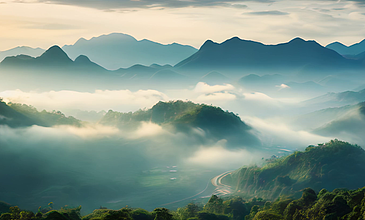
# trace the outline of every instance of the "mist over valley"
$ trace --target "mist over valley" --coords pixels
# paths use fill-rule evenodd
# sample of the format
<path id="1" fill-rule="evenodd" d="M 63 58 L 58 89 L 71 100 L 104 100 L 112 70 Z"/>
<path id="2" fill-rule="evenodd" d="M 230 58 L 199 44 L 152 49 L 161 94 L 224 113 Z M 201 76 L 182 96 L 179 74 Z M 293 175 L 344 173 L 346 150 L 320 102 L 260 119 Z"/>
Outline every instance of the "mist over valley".
<path id="1" fill-rule="evenodd" d="M 131 24 L 137 21 L 143 10 L 153 34 L 159 32 L 156 28 L 168 20 L 154 22 L 153 13 L 179 17 L 172 20 L 189 34 L 169 41 L 136 32 L 135 36 L 117 31 L 83 35 L 79 28 L 61 23 L 39 26 L 35 21 L 21 29 L 45 29 L 62 33 L 72 33 L 77 41 L 54 39 L 51 44 L 31 43 L 50 39 L 36 35 L 24 38 L 24 47 L 14 38 L 0 52 L 0 220 L 30 220 L 35 219 L 58 220 L 105 220 L 110 219 L 147 220 L 182 220 L 335 219 L 362 219 L 365 212 L 364 166 L 365 126 L 365 51 L 364 40 L 359 42 L 336 35 L 328 38 L 316 28 L 299 30 L 292 23 L 289 30 L 296 32 L 279 38 L 273 30 L 271 41 L 263 37 L 254 38 L 249 33 L 233 35 L 207 31 L 213 38 L 202 37 L 199 44 L 186 43 L 201 32 L 193 30 L 193 26 L 209 21 L 200 16 L 208 12 L 214 14 L 220 8 L 231 12 L 216 20 L 237 27 L 228 17 L 235 16 L 253 19 L 263 28 L 261 20 L 271 24 L 296 20 L 293 8 L 307 10 L 307 6 L 325 22 L 337 14 L 323 15 L 335 11 L 339 16 L 351 7 L 351 21 L 363 20 L 363 13 L 353 12 L 364 6 L 360 1 L 350 0 L 324 3 L 314 8 L 317 3 L 290 3 L 286 1 L 269 1 L 277 10 L 260 10 L 268 1 L 239 1 L 234 3 L 223 1 L 157 1 L 151 5 L 144 1 L 106 2 L 58 1 L 36 1 L 26 5 L 21 2 L 0 4 L 0 11 L 13 3 L 26 7 L 59 7 L 66 11 L 103 14 L 105 28 L 122 17 L 130 17 Z M 175 29 L 170 30 L 165 37 L 170 40 Z M 74 21 L 77 26 L 83 18 L 79 17 Z M 334 37 L 339 37 L 332 43 L 325 43 Z M 331 9 L 319 9 L 329 4 Z M 186 12 L 187 8 L 195 12 Z"/>

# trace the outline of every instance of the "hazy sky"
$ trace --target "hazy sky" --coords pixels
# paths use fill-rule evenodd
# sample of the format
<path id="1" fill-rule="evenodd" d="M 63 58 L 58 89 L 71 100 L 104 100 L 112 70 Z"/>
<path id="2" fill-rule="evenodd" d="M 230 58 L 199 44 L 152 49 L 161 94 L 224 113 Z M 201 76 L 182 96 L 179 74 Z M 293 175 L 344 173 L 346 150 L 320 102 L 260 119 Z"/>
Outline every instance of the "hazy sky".
<path id="1" fill-rule="evenodd" d="M 234 36 L 270 43 L 286 42 L 292 38 L 299 36 L 308 39 L 315 39 L 323 45 L 338 40 L 346 44 L 358 42 L 365 38 L 365 0 L 297 0 L 233 0 L 229 1 L 219 0 L 4 0 L 0 0 L 0 50 L 5 50 L 17 46 L 23 45 L 46 48 L 54 44 L 72 44 L 82 37 L 88 39 L 92 37 L 115 32 L 130 34 L 139 40 L 148 39 L 164 43 L 178 42 L 199 47 L 205 40 L 210 39 L 219 42 Z"/>

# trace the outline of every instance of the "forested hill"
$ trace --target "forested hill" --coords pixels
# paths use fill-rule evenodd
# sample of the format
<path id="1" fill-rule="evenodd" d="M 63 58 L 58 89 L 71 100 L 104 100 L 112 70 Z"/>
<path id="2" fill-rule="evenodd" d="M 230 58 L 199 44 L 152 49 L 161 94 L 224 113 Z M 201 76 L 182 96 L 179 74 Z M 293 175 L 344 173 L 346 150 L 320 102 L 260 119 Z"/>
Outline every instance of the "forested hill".
<path id="1" fill-rule="evenodd" d="M 280 158 L 262 167 L 244 167 L 235 172 L 231 175 L 233 182 L 237 184 L 237 190 L 246 194 L 253 196 L 260 196 L 266 198 L 275 199 L 282 195 L 294 195 L 298 196 L 301 194 L 300 190 L 307 187 L 313 188 L 316 192 L 324 188 L 331 190 L 338 188 L 346 188 L 353 189 L 363 187 L 365 180 L 365 152 L 361 147 L 337 140 L 333 140 L 328 143 L 315 146 L 308 146 L 304 152 L 296 152 L 288 156 Z"/>
<path id="2" fill-rule="evenodd" d="M 129 127 L 138 126 L 140 122 L 150 122 L 158 124 L 164 127 L 168 127 L 171 132 L 191 132 L 191 129 L 196 129 L 203 130 L 206 136 L 216 139 L 226 139 L 232 145 L 258 146 L 260 143 L 258 139 L 254 134 L 254 129 L 241 120 L 238 116 L 231 112 L 224 111 L 220 108 L 203 104 L 196 104 L 192 102 L 177 101 L 163 102 L 160 101 L 150 109 L 146 110 L 141 110 L 134 112 L 125 113 L 115 112 L 110 110 L 101 120 L 99 123 L 106 125 L 111 125 L 119 127 Z"/>
<path id="3" fill-rule="evenodd" d="M 0 125 L 7 125 L 11 127 L 30 126 L 34 124 L 35 124 L 35 122 L 23 114 L 20 113 L 10 107 L 4 102 L 0 99 Z"/>
<path id="4" fill-rule="evenodd" d="M 64 125 L 81 126 L 81 121 L 71 116 L 67 117 L 63 113 L 59 111 L 55 111 L 49 112 L 44 110 L 40 111 L 38 111 L 35 107 L 24 104 L 12 103 L 8 103 L 11 108 L 32 119 L 32 120 L 36 122 L 34 123 L 40 126 L 49 127 L 57 125 Z"/>
<path id="5" fill-rule="evenodd" d="M 81 126 L 81 121 L 73 117 L 69 117 L 65 116 L 62 112 L 56 111 L 48 112 L 44 110 L 43 111 L 39 111 L 34 107 L 23 104 L 14 103 L 10 103 L 6 104 L 0 100 L 0 125 L 7 125 L 11 127 L 23 127 L 35 125 L 47 127 L 58 125 L 66 125 Z"/>

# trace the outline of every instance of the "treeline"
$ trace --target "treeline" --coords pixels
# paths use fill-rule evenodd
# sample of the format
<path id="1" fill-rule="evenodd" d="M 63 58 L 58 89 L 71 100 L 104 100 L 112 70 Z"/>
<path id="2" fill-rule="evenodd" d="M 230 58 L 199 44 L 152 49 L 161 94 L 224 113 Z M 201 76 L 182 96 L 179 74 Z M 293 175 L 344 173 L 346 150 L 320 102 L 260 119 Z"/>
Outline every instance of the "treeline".
<path id="1" fill-rule="evenodd" d="M 339 219 L 348 220 L 359 220 L 365 219 L 365 187 L 357 190 L 337 189 L 330 192 L 323 188 L 318 194 L 313 190 L 309 188 L 302 190 L 302 197 L 298 199 L 294 199 L 287 197 L 282 197 L 274 201 L 270 201 L 255 197 L 248 200 L 238 197 L 223 199 L 213 195 L 205 205 L 191 203 L 186 206 L 173 211 L 163 208 L 157 208 L 150 212 L 143 209 L 136 209 L 125 207 L 119 210 L 112 210 L 102 207 L 85 216 L 80 215 L 81 206 L 76 208 L 69 208 L 65 207 L 58 210 L 52 210 L 52 204 L 44 209 L 40 208 L 36 214 L 30 211 L 21 210 L 16 206 L 11 207 L 5 203 L 0 203 L 0 212 L 7 208 L 7 212 L 1 214 L 0 220 L 282 220 L 304 220 L 308 219 L 319 220 L 335 220 Z"/>
<path id="2" fill-rule="evenodd" d="M 60 125 L 64 125 L 81 126 L 81 121 L 71 116 L 65 116 L 62 112 L 53 110 L 52 112 L 49 112 L 45 110 L 39 111 L 34 107 L 29 105 L 9 102 L 8 105 L 9 107 L 22 114 L 34 121 L 34 123 L 40 126 L 51 127 L 51 126 Z"/>
<path id="3" fill-rule="evenodd" d="M 16 103 L 11 103 L 10 101 L 7 105 L 0 97 L 0 125 L 6 125 L 10 127 L 25 127 L 35 125 L 46 127 L 49 127 L 59 125 L 67 125 L 78 126 L 78 127 L 82 126 L 82 122 L 79 120 L 71 116 L 67 116 L 59 111 L 53 111 L 49 112 L 44 110 L 39 112 L 35 107 L 29 105 Z"/>

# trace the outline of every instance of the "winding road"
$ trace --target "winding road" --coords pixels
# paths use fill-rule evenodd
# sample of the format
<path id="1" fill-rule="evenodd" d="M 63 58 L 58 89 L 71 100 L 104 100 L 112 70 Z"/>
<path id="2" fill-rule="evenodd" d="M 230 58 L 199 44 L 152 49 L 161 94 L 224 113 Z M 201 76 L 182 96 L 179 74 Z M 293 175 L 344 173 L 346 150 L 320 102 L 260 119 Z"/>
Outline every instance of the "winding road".
<path id="1" fill-rule="evenodd" d="M 211 179 L 206 186 L 205 189 L 194 195 L 186 198 L 175 201 L 168 203 L 160 205 L 160 206 L 164 206 L 180 202 L 185 200 L 192 199 L 202 194 L 207 190 L 211 183 L 214 187 L 216 187 L 212 194 L 219 196 L 227 195 L 232 193 L 233 191 L 231 187 L 232 186 L 227 185 L 222 183 L 222 179 L 231 173 L 231 171 L 227 171 Z"/>
<path id="2" fill-rule="evenodd" d="M 212 194 L 219 196 L 230 194 L 233 192 L 231 186 L 227 185 L 222 183 L 222 179 L 228 175 L 231 174 L 231 171 L 227 171 L 215 177 L 211 180 L 212 185 L 216 187 L 216 188 Z"/>

